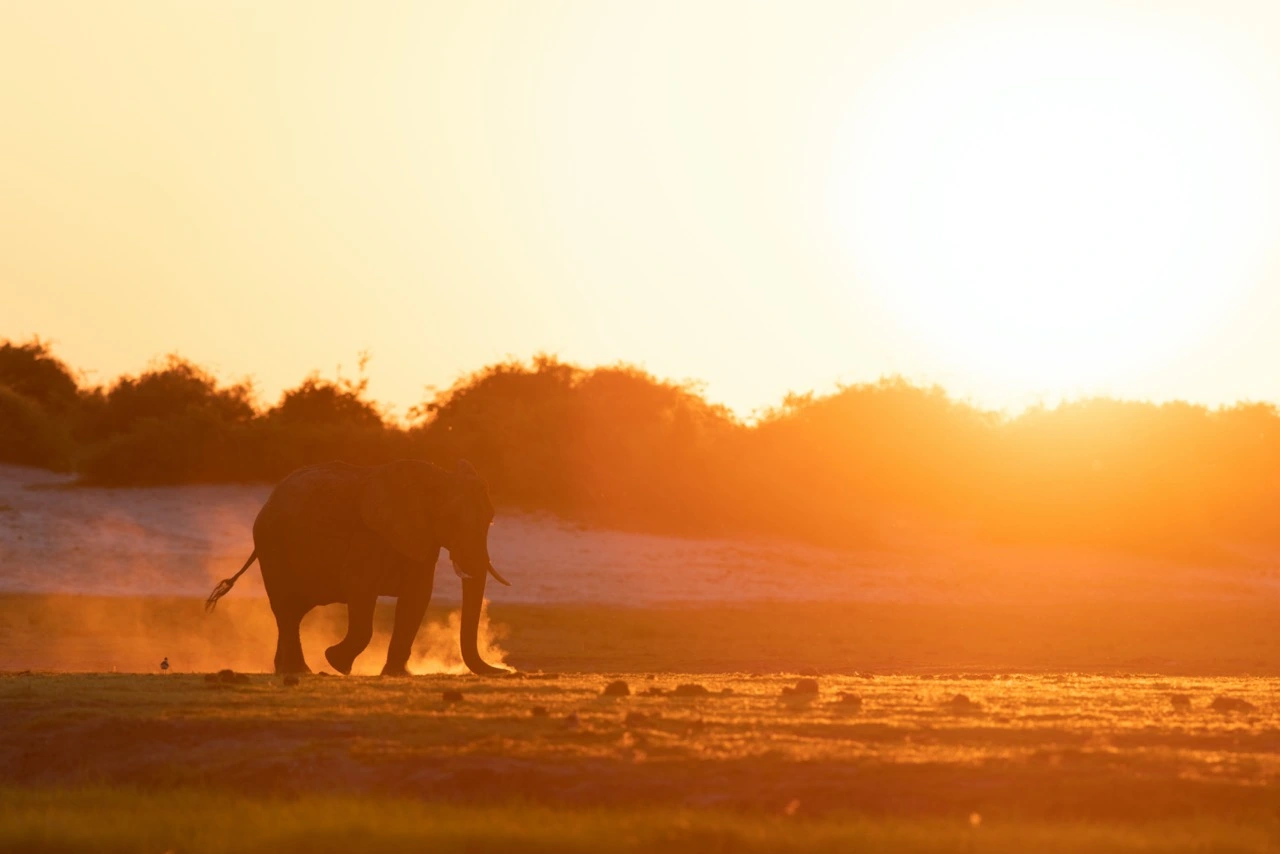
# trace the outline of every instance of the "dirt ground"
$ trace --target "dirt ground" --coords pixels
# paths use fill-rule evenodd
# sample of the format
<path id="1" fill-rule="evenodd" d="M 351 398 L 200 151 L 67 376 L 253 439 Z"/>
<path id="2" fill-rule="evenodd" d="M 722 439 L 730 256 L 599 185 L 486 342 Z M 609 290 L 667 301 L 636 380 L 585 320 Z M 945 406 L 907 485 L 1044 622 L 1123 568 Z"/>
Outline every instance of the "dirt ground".
<path id="1" fill-rule="evenodd" d="M 1049 673 L 1280 676 L 1280 605 L 1265 599 L 1249 602 L 952 603 L 760 603 L 632 608 L 592 604 L 570 605 L 490 604 L 482 624 L 481 649 L 488 660 L 528 672 L 632 672 L 767 673 L 809 671 L 834 674 Z M 265 599 L 231 595 L 209 616 L 198 598 L 98 597 L 0 594 L 0 670 L 153 673 L 167 656 L 174 672 L 204 672 L 225 668 L 258 673 L 271 671 L 276 631 Z M 445 603 L 431 606 L 409 667 L 413 673 L 464 673 L 457 647 L 457 606 Z M 324 670 L 323 650 L 346 632 L 344 606 L 315 610 L 303 624 L 304 650 L 312 669 Z M 384 660 L 394 602 L 380 603 L 374 640 L 356 663 L 356 674 L 377 674 Z"/>
<path id="2" fill-rule="evenodd" d="M 290 686 L 274 675 L 212 681 L 204 675 L 8 675 L 0 679 L 0 785 L 34 787 L 99 785 L 150 787 L 202 786 L 271 794 L 315 792 L 406 796 L 455 803 L 543 803 L 560 807 L 673 805 L 814 814 L 851 810 L 868 815 L 1039 819 L 1156 820 L 1186 816 L 1238 817 L 1273 815 L 1280 804 L 1274 784 L 1280 771 L 1280 702 L 1275 679 L 1234 678 L 1047 676 L 821 676 L 807 687 L 797 675 L 662 674 L 539 675 L 488 679 L 442 676 L 396 679 L 309 676 Z M 626 681 L 627 696 L 607 696 L 605 689 L 617 677 Z"/>

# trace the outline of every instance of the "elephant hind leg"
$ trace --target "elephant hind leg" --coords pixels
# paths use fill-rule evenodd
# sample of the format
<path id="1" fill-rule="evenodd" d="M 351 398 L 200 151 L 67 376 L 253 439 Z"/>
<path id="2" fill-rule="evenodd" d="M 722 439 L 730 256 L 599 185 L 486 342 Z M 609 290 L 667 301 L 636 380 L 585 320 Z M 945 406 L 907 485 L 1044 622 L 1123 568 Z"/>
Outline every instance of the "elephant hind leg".
<path id="1" fill-rule="evenodd" d="M 346 637 L 338 643 L 328 648 L 325 653 L 326 658 L 333 668 L 344 675 L 349 674 L 355 659 L 368 645 L 373 635 L 373 620 L 376 601 L 376 595 L 355 599 L 348 604 L 348 625 Z"/>
<path id="2" fill-rule="evenodd" d="M 293 673 L 311 673 L 305 661 L 300 640 L 300 623 L 307 609 L 278 609 L 273 605 L 278 631 L 278 640 L 274 663 L 276 673 L 284 674 Z"/>

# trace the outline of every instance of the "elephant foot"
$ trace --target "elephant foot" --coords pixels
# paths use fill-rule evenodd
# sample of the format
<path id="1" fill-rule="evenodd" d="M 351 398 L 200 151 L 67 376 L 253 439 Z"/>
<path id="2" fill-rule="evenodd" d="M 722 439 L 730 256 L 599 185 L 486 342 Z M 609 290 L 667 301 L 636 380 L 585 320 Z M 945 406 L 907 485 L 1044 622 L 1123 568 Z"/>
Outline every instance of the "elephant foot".
<path id="1" fill-rule="evenodd" d="M 393 665 L 389 663 L 384 666 L 381 672 L 381 676 L 402 677 L 408 677 L 410 675 L 404 665 Z"/>
<path id="2" fill-rule="evenodd" d="M 354 656 L 349 657 L 344 654 L 340 644 L 328 648 L 325 652 L 325 656 L 331 667 L 335 670 L 344 675 L 349 675 L 354 661 Z"/>

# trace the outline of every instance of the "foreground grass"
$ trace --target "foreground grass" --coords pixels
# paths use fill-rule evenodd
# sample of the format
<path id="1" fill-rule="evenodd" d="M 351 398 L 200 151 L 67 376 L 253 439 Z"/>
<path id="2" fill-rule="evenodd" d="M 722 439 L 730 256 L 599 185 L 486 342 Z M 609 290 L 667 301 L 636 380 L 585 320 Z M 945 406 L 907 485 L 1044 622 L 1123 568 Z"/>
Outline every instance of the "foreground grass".
<path id="1" fill-rule="evenodd" d="M 109 786 L 142 791 L 211 790 L 263 798 L 331 796 L 445 802 L 478 808 L 519 802 L 551 809 L 727 809 L 755 815 L 782 815 L 793 802 L 803 817 L 847 814 L 957 821 L 979 812 L 990 823 L 1076 821 L 1152 824 L 1194 817 L 1232 824 L 1255 816 L 1280 816 L 1280 710 L 1275 679 L 980 675 L 965 677 L 818 677 L 816 693 L 796 694 L 797 675 L 632 674 L 628 696 L 605 696 L 610 675 L 547 674 L 487 679 L 460 676 L 305 678 L 294 684 L 263 674 L 210 682 L 200 675 L 0 675 L 0 785 L 35 790 Z"/>
<path id="2" fill-rule="evenodd" d="M 0 789 L 0 851 L 213 852 L 235 851 L 306 852 L 401 852 L 418 849 L 442 852 L 524 851 L 529 852 L 661 851 L 666 852 L 965 852 L 1259 852 L 1280 850 L 1280 826 L 1272 819 L 1247 824 L 1216 821 L 1184 821 L 1142 824 L 1108 824 L 1073 822 L 974 822 L 968 817 L 911 821 L 840 816 L 811 817 L 665 808 L 604 809 L 554 808 L 525 805 L 481 806 L 443 805 L 410 800 L 341 796 L 255 798 L 214 790 L 187 789 L 168 792 L 105 788 L 31 789 Z"/>

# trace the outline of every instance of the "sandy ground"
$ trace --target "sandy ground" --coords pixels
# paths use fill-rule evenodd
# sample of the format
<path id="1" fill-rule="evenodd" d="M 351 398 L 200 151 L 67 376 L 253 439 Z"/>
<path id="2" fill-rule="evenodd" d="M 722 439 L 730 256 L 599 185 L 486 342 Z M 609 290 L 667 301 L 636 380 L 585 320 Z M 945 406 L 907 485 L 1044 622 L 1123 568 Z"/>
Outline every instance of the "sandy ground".
<path id="1" fill-rule="evenodd" d="M 1130 595 L 1189 601 L 1277 598 L 1277 575 L 1268 560 L 1232 561 L 1230 565 L 1198 564 L 1077 550 L 1003 547 L 975 542 L 959 534 L 898 525 L 875 547 L 847 552 L 767 539 L 694 539 L 582 528 L 547 515 L 501 512 L 491 532 L 491 553 L 514 586 L 489 590 L 495 602 L 524 603 L 591 602 L 629 606 L 760 601 L 967 602 L 1104 599 Z M 130 489 L 73 487 L 70 477 L 28 468 L 0 465 L 0 592 L 47 592 L 116 595 L 204 596 L 218 580 L 235 572 L 251 551 L 251 525 L 270 488 L 262 485 L 228 485 Z M 454 599 L 459 594 L 451 572 L 437 573 L 437 598 Z M 262 595 L 259 575 L 252 570 L 236 588 L 236 596 Z"/>

